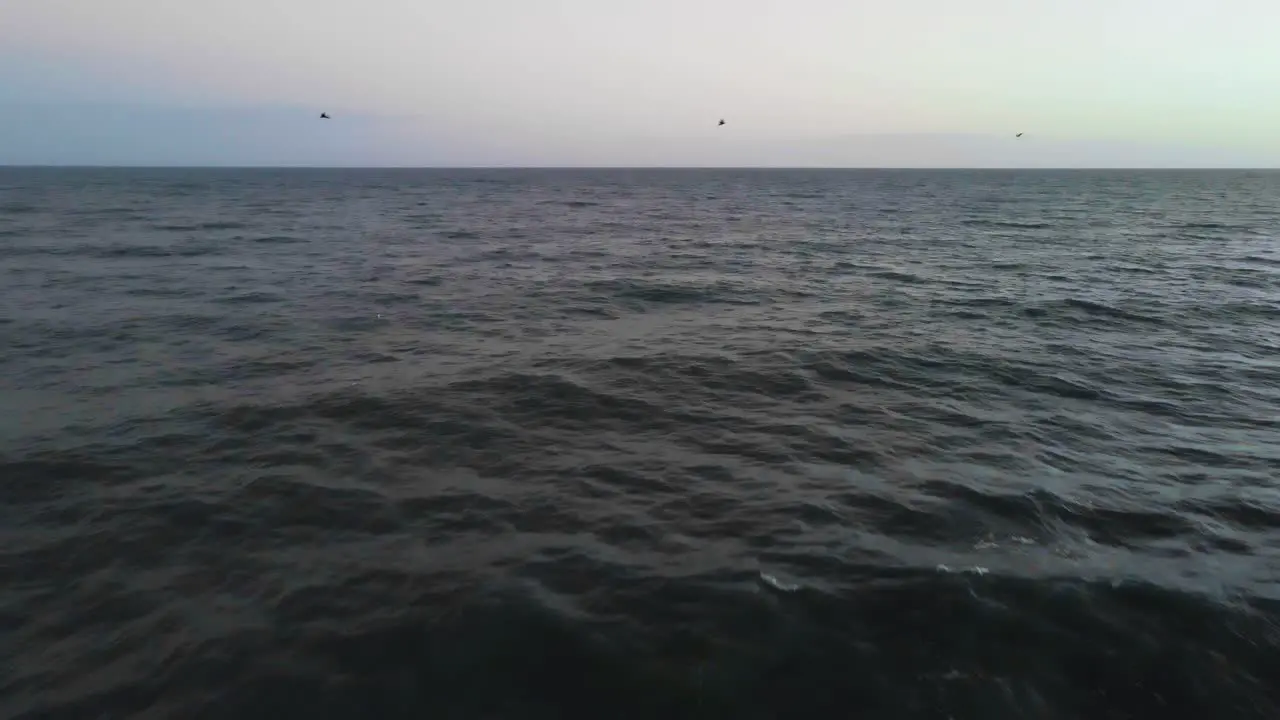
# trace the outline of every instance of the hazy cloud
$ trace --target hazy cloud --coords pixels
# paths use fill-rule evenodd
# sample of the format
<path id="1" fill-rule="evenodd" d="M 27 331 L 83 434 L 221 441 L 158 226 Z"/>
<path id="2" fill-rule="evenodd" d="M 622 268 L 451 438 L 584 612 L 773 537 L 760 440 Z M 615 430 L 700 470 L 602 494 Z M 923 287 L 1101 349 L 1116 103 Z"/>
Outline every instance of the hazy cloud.
<path id="1" fill-rule="evenodd" d="M 998 0 L 899 0 L 882 2 L 738 0 L 466 0 L 227 0 L 200 4 L 152 0 L 0 0 L 0 162 L 170 164 L 908 165 L 945 166 L 1277 165 L 1280 146 L 1280 45 L 1280 4 L 1270 0 L 1079 0 L 1069 3 Z M 331 123 L 314 119 L 321 109 L 336 115 Z M 1018 144 L 1008 142 L 1016 131 L 1028 132 Z"/>

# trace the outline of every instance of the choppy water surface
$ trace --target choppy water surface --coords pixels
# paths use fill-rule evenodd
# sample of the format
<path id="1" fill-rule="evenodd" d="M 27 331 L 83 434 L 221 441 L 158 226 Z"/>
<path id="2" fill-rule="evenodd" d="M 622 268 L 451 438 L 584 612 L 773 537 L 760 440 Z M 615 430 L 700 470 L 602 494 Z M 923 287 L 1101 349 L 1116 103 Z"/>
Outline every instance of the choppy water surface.
<path id="1" fill-rule="evenodd" d="M 0 627 L 0 718 L 975 718 L 1280 718 L 1280 174 L 1216 172 L 249 171 L 0 170 Z"/>

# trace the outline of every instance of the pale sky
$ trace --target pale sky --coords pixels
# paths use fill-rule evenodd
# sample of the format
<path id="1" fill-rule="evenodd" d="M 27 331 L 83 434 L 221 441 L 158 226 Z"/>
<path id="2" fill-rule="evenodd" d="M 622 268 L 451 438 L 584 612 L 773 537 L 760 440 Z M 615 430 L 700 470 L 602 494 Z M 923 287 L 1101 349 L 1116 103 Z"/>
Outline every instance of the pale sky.
<path id="1" fill-rule="evenodd" d="M 1121 166 L 1280 166 L 1280 0 L 185 0 L 0 0 L 0 164 L 552 165 Z"/>

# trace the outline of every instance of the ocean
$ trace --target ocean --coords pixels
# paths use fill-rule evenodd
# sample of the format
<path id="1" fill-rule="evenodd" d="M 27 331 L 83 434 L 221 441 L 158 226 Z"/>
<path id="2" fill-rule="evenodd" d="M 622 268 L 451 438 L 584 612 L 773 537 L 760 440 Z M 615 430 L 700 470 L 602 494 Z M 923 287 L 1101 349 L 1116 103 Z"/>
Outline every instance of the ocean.
<path id="1" fill-rule="evenodd" d="M 0 719 L 639 718 L 1081 719 L 1280 718 L 1280 171 L 306 170 L 5 168 L 0 178 Z"/>

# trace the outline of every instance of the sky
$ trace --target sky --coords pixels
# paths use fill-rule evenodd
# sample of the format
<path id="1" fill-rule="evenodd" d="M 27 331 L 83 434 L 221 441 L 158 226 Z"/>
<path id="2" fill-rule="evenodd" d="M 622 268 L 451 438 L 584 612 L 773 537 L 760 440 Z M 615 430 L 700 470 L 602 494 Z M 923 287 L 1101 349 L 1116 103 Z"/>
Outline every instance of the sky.
<path id="1" fill-rule="evenodd" d="M 537 166 L 1208 167 L 1280 167 L 1280 2 L 1271 0 L 351 0 L 0 0 L 0 164 L 194 165 Z"/>

